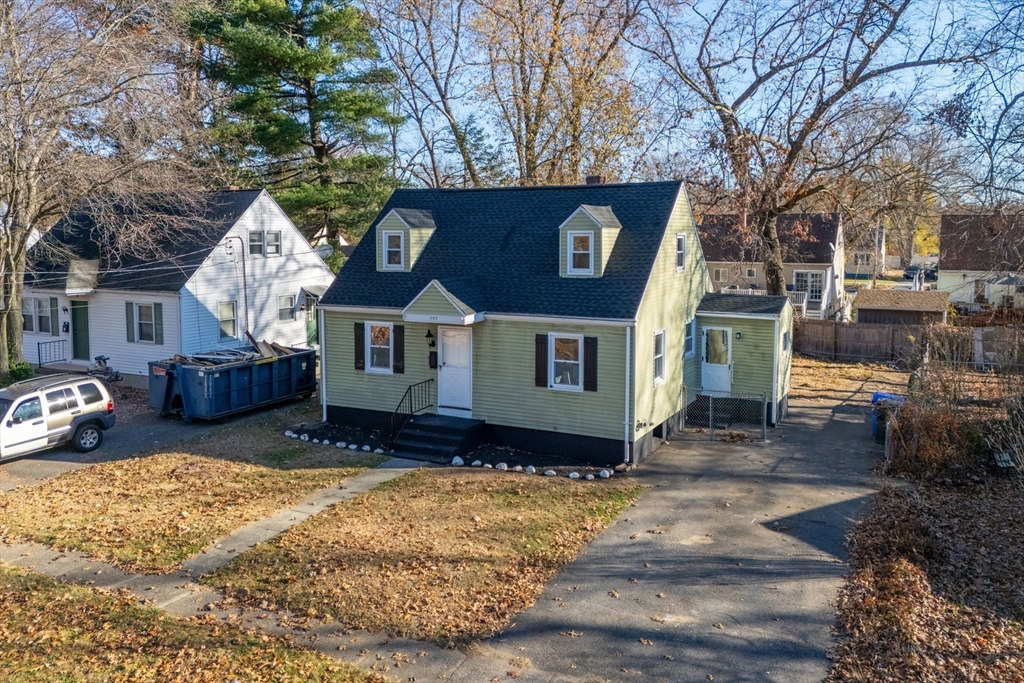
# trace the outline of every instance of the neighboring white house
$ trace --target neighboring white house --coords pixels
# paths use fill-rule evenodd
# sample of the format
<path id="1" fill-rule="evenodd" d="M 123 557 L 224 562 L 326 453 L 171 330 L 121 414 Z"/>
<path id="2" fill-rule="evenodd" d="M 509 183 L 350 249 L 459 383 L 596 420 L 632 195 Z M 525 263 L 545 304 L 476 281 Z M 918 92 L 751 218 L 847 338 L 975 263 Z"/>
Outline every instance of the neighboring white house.
<path id="1" fill-rule="evenodd" d="M 844 272 L 845 250 L 840 214 L 794 214 L 780 214 L 776 224 L 782 251 L 787 293 L 797 310 L 804 311 L 801 301 L 806 303 L 806 317 L 828 319 L 843 318 L 847 307 Z M 757 241 L 748 231 L 741 228 L 736 215 L 704 215 L 699 228 L 701 243 L 712 285 L 716 292 L 735 290 L 764 290 L 766 286 L 763 262 Z"/>
<path id="2" fill-rule="evenodd" d="M 1024 220 L 999 214 L 977 215 L 958 215 L 946 214 L 941 217 L 939 268 L 937 289 L 949 292 L 952 303 L 965 304 L 989 304 L 993 306 L 1020 307 L 1024 293 Z"/>
<path id="3" fill-rule="evenodd" d="M 291 346 L 316 345 L 316 301 L 335 277 L 273 199 L 261 189 L 210 193 L 203 200 L 204 215 L 194 221 L 196 226 L 174 230 L 173 244 L 161 245 L 162 254 L 155 257 L 121 256 L 115 264 L 104 259 L 89 215 L 75 214 L 57 224 L 31 252 L 22 305 L 24 317 L 24 355 L 31 364 L 62 362 L 85 366 L 97 355 L 108 355 L 110 366 L 127 375 L 147 375 L 149 361 L 248 344 L 246 329 L 256 338 Z M 70 255 L 70 260 L 55 257 L 54 247 Z"/>

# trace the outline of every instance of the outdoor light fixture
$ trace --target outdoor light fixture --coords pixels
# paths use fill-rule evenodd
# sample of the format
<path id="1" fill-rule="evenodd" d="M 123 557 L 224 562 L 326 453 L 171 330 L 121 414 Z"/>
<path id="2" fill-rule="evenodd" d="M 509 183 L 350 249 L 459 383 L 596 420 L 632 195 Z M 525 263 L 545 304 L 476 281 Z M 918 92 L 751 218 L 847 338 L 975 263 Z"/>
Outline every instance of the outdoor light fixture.
<path id="1" fill-rule="evenodd" d="M 425 336 L 428 342 L 428 347 L 433 349 L 436 345 L 432 331 L 428 330 Z"/>
<path id="2" fill-rule="evenodd" d="M 70 312 L 69 311 L 68 307 L 62 307 L 62 312 L 66 314 L 66 313 Z"/>
<path id="3" fill-rule="evenodd" d="M 742 339 L 743 334 L 742 331 L 737 331 L 735 334 L 736 339 Z"/>

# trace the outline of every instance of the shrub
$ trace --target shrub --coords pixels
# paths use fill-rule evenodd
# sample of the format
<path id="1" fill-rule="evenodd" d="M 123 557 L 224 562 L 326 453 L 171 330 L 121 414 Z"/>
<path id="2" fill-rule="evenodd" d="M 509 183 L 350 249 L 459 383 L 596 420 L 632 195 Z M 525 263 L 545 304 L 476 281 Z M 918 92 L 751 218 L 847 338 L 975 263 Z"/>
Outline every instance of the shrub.
<path id="1" fill-rule="evenodd" d="M 0 386 L 8 386 L 16 382 L 22 381 L 33 377 L 34 373 L 33 367 L 27 361 L 11 362 L 9 374 L 0 381 Z"/>
<path id="2" fill-rule="evenodd" d="M 989 456 L 981 426 L 971 415 L 953 408 L 921 408 L 911 404 L 902 408 L 892 422 L 888 469 L 891 473 L 921 476 L 927 476 L 958 468 L 965 472 L 976 470 L 985 464 Z"/>

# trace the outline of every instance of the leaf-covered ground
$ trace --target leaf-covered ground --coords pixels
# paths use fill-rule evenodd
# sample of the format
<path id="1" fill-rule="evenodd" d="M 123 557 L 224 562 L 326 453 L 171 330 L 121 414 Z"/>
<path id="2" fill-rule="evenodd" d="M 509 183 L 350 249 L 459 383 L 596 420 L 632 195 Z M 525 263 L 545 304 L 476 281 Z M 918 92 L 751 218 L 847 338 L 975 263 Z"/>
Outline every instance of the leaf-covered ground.
<path id="1" fill-rule="evenodd" d="M 936 481 L 912 488 L 882 490 L 872 510 L 856 528 L 850 539 L 852 573 L 839 598 L 841 640 L 828 681 L 935 681 L 1024 681 L 1024 492 L 1020 480 L 990 479 L 957 485 L 949 481 Z"/>
<path id="2" fill-rule="evenodd" d="M 548 580 L 641 493 L 641 487 L 627 479 L 587 482 L 484 470 L 426 469 L 406 475 L 314 517 L 272 541 L 243 554 L 232 563 L 203 580 L 247 603 L 295 610 L 312 616 L 328 615 L 349 626 L 431 641 L 450 646 L 492 635 L 506 625 L 513 615 L 532 605 Z"/>
<path id="3" fill-rule="evenodd" d="M 791 390 L 788 398 L 817 401 L 842 401 L 869 404 L 873 393 L 879 391 L 901 394 L 907 394 L 909 373 L 896 370 L 880 364 L 846 363 L 829 361 L 794 355 L 792 364 Z"/>
<path id="4" fill-rule="evenodd" d="M 104 463 L 71 472 L 38 485 L 22 488 L 0 497 L 0 538 L 24 538 L 62 549 L 77 549 L 99 559 L 114 561 L 127 570 L 146 572 L 169 572 L 214 541 L 242 527 L 295 504 L 314 491 L 330 486 L 382 461 L 382 456 L 287 440 L 280 435 L 278 421 L 272 417 L 222 429 L 171 452 L 161 452 L 133 459 Z"/>
<path id="5" fill-rule="evenodd" d="M 264 636 L 248 634 L 216 620 L 178 619 L 136 604 L 133 600 L 61 583 L 45 577 L 0 565 L 0 679 L 12 683 L 66 681 L 218 683 L 235 680 L 250 683 L 268 682 L 381 683 L 383 678 Z"/>

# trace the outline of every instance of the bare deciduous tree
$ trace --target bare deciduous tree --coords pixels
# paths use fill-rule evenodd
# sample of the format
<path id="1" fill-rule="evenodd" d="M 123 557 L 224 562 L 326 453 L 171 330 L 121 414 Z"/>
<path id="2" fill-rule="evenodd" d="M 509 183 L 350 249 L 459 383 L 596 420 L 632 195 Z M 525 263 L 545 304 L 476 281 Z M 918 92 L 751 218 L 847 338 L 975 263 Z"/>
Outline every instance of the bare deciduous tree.
<path id="1" fill-rule="evenodd" d="M 997 48 L 977 38 L 969 28 L 985 16 L 958 5 L 918 0 L 899 0 L 895 5 L 870 0 L 832 1 L 719 0 L 709 1 L 647 0 L 644 13 L 646 32 L 632 41 L 634 47 L 652 57 L 661 69 L 665 86 L 686 96 L 697 114 L 695 136 L 708 149 L 720 151 L 728 163 L 723 168 L 736 211 L 761 243 L 769 292 L 785 292 L 781 251 L 775 224 L 777 217 L 827 189 L 837 177 L 853 174 L 907 124 L 911 103 L 921 88 L 920 77 L 989 57 Z"/>
<path id="2" fill-rule="evenodd" d="M 187 190 L 195 185 L 195 124 L 194 101 L 178 99 L 180 82 L 173 66 L 176 41 L 165 2 L 67 3 L 56 0 L 0 0 L 0 168 L 0 222 L 0 269 L 5 303 L 0 318 L 0 376 L 9 372 L 9 361 L 22 359 L 20 302 L 28 246 L 74 206 L 89 202 L 111 250 L 148 250 L 174 227 L 147 221 L 147 205 L 176 196 L 183 206 L 197 198 Z M 204 172 L 209 179 L 215 170 L 209 165 Z"/>

